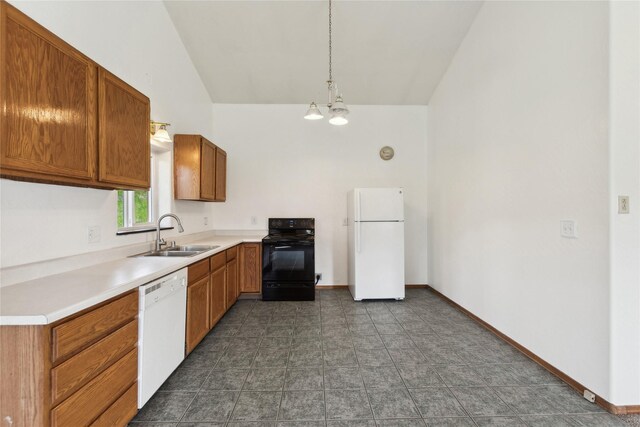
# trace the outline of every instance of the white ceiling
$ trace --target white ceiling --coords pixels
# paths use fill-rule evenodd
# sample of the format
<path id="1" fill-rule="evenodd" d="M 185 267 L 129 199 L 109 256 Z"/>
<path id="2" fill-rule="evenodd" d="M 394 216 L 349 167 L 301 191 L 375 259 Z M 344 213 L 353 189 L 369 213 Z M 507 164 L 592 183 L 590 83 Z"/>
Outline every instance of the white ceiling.
<path id="1" fill-rule="evenodd" d="M 298 104 L 313 101 L 326 103 L 326 81 L 328 77 L 328 1 L 189 1 L 165 0 L 166 7 L 214 103 L 269 104 Z M 423 105 L 427 103 L 481 6 L 482 1 L 354 1 L 338 0 L 333 3 L 333 78 L 337 82 L 347 104 L 410 105 Z"/>

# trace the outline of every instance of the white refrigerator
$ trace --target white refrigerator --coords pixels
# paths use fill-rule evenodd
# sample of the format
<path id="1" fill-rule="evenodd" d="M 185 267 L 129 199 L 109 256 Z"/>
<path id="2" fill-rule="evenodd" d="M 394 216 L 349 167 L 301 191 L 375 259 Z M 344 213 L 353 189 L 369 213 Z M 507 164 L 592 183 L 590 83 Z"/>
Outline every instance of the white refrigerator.
<path id="1" fill-rule="evenodd" d="M 402 188 L 356 188 L 348 193 L 348 245 L 349 289 L 355 301 L 366 299 L 405 299 L 404 262 L 404 212 Z"/>

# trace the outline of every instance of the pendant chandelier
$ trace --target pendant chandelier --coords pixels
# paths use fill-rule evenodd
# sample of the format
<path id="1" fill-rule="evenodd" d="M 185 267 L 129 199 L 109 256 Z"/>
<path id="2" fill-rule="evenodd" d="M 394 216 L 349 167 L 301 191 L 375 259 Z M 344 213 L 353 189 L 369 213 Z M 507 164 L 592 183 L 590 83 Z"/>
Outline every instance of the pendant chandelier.
<path id="1" fill-rule="evenodd" d="M 342 99 L 342 94 L 338 92 L 337 83 L 333 81 L 332 74 L 332 1 L 329 0 L 329 79 L 327 80 L 328 90 L 328 101 L 327 105 L 329 114 L 330 115 L 329 122 L 333 125 L 344 125 L 348 123 L 348 119 L 346 117 L 349 111 Z M 324 118 L 324 116 L 315 102 L 311 102 L 310 106 L 304 118 L 310 120 L 316 120 Z"/>

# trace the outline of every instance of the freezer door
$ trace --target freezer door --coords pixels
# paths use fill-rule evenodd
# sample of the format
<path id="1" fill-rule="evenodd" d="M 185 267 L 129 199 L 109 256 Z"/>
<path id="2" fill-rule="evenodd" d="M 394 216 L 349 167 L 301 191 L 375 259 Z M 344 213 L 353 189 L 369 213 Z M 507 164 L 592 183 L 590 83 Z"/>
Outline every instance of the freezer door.
<path id="1" fill-rule="evenodd" d="M 354 191 L 354 217 L 355 221 L 404 221 L 403 196 L 403 188 L 361 188 Z"/>
<path id="2" fill-rule="evenodd" d="M 362 222 L 354 224 L 354 237 L 355 285 L 351 291 L 355 300 L 370 299 L 385 299 L 390 298 L 401 299 L 405 297 L 404 286 L 404 222 Z"/>

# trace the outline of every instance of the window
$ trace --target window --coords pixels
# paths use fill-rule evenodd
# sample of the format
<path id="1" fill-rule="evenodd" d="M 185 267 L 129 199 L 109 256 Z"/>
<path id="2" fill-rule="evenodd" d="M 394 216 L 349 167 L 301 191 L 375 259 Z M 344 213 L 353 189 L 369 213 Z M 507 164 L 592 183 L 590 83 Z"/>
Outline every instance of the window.
<path id="1" fill-rule="evenodd" d="M 154 221 L 157 216 L 158 206 L 157 201 L 159 193 L 157 186 L 156 171 L 158 166 L 156 156 L 152 154 L 151 161 L 151 190 L 117 190 L 117 222 L 118 234 L 127 234 L 130 232 L 138 232 L 151 227 L 155 226 Z"/>
<path id="2" fill-rule="evenodd" d="M 146 191 L 138 190 L 134 191 L 118 190 L 117 220 L 118 229 L 152 225 L 150 224 L 154 221 L 153 208 L 152 190 Z"/>

